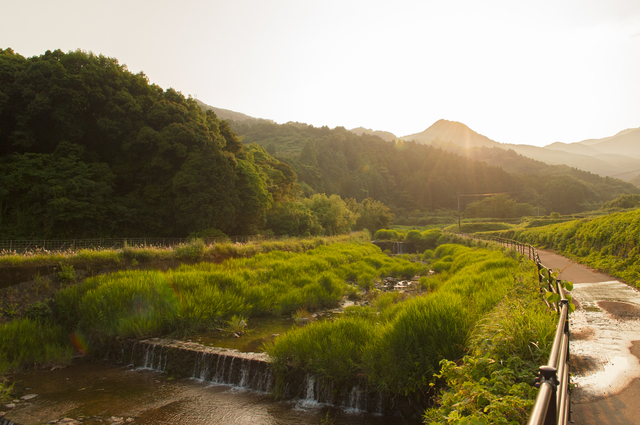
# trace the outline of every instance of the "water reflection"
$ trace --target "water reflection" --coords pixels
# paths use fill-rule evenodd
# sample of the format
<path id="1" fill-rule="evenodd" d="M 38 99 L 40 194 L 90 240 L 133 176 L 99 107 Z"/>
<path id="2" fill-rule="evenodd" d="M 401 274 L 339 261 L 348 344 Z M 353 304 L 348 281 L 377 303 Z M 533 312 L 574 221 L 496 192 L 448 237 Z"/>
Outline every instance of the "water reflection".
<path id="1" fill-rule="evenodd" d="M 146 370 L 137 370 L 84 360 L 68 368 L 51 371 L 30 373 L 14 376 L 17 381 L 15 388 L 18 395 L 34 393 L 39 396 L 29 401 L 19 403 L 15 409 L 6 415 L 8 419 L 23 425 L 44 423 L 65 417 L 80 419 L 87 425 L 114 423 L 109 418 L 133 418 L 135 424 L 249 424 L 253 425 L 272 424 L 332 424 L 365 425 L 400 424 L 409 423 L 402 419 L 368 415 L 342 413 L 328 407 L 294 401 L 276 402 L 267 394 L 235 389 L 229 386 L 215 385 L 191 379 L 175 379 L 157 372 Z"/>

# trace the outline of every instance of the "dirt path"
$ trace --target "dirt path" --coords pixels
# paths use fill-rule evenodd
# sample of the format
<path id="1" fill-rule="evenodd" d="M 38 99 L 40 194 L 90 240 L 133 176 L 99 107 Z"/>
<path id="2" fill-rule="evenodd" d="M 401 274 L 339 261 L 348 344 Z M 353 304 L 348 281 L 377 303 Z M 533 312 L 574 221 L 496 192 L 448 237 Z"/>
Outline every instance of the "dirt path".
<path id="1" fill-rule="evenodd" d="M 570 317 L 571 337 L 571 362 L 572 382 L 578 386 L 572 393 L 572 418 L 575 424 L 640 424 L 640 295 L 639 291 L 606 275 L 598 273 L 558 255 L 539 250 L 541 260 L 545 266 L 560 270 L 560 278 L 575 283 L 572 293 L 577 309 Z"/>

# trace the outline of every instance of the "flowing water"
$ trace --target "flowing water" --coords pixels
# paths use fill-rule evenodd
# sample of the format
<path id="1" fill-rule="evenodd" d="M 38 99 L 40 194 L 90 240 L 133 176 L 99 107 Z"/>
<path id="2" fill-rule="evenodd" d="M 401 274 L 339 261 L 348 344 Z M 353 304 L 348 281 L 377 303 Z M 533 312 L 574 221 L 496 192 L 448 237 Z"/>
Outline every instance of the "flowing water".
<path id="1" fill-rule="evenodd" d="M 15 377 L 17 394 L 39 394 L 34 399 L 18 403 L 15 409 L 7 413 L 6 418 L 16 423 L 24 425 L 45 423 L 67 417 L 79 420 L 88 425 L 117 423 L 128 419 L 135 424 L 245 424 L 257 425 L 268 424 L 368 424 L 373 425 L 414 423 L 397 418 L 368 414 L 347 412 L 316 403 L 310 400 L 275 401 L 266 393 L 240 389 L 232 386 L 215 384 L 191 378 L 173 379 L 166 374 L 147 369 L 117 366 L 109 364 L 81 359 L 72 366 L 57 370 L 24 374 Z"/>

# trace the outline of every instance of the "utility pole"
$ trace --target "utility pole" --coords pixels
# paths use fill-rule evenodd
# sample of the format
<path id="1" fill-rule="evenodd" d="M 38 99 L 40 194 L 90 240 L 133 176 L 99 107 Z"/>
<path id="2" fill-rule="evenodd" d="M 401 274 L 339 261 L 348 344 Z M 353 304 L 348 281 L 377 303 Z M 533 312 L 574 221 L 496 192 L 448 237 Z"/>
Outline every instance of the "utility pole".
<path id="1" fill-rule="evenodd" d="M 458 211 L 458 218 L 459 232 L 461 229 L 460 210 L 460 193 L 458 193 L 458 197 L 457 199 L 458 203 L 457 207 Z"/>

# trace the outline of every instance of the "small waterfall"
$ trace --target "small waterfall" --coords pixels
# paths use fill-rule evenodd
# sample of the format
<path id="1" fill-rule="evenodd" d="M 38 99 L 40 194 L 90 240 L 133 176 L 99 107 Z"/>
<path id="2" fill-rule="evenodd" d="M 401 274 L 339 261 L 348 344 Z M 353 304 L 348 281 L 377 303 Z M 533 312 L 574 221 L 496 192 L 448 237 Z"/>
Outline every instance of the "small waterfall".
<path id="1" fill-rule="evenodd" d="M 317 399 L 315 395 L 316 391 L 315 390 L 316 381 L 315 376 L 311 375 L 307 375 L 307 382 L 306 389 L 305 400 L 312 401 L 316 401 Z"/>
<path id="2" fill-rule="evenodd" d="M 392 245 L 392 254 L 404 254 L 405 252 L 405 246 L 404 242 L 393 242 Z"/>
<path id="3" fill-rule="evenodd" d="M 245 353 L 234 350 L 203 346 L 197 343 L 158 339 L 150 339 L 139 341 L 122 341 L 108 352 L 108 358 L 140 368 L 168 373 L 175 376 L 190 377 L 205 382 L 228 385 L 263 392 L 271 392 L 275 382 L 274 372 L 270 366 L 270 358 L 265 353 Z M 396 398 L 392 401 L 374 392 L 370 392 L 364 379 L 346 383 L 336 383 L 299 371 L 286 386 L 285 396 L 299 399 L 305 404 L 312 406 L 320 404 L 338 407 L 353 413 L 368 412 L 382 414 L 396 414 L 400 408 L 398 402 L 406 403 Z M 411 402 L 402 411 L 413 408 Z M 416 412 L 420 412 L 421 406 L 416 406 Z"/>
<path id="4" fill-rule="evenodd" d="M 162 372 L 166 372 L 179 376 L 188 376 L 202 381 L 235 386 L 268 393 L 272 389 L 273 381 L 273 373 L 271 369 L 268 356 L 262 353 L 244 353 L 234 350 L 202 346 L 194 343 L 156 339 L 131 342 L 129 348 L 121 347 L 121 359 L 127 359 L 128 363 L 135 367 Z"/>

